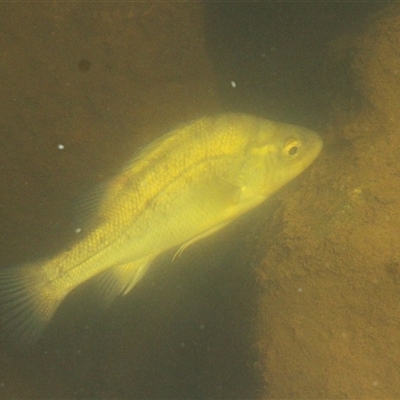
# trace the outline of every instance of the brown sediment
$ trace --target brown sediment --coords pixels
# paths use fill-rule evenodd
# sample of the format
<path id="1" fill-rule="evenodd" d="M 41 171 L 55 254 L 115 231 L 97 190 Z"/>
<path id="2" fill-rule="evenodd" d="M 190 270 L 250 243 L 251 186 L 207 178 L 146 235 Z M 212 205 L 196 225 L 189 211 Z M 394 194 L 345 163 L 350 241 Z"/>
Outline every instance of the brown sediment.
<path id="1" fill-rule="evenodd" d="M 296 181 L 282 192 L 283 203 L 269 230 L 277 233 L 264 239 L 265 257 L 257 272 L 261 289 L 256 330 L 261 369 L 265 380 L 265 398 L 400 398 L 399 364 L 400 354 L 400 235 L 400 165 L 398 155 L 400 143 L 400 9 L 397 3 L 374 17 L 366 31 L 354 41 L 354 86 L 361 95 L 353 112 L 337 104 L 337 117 L 326 129 L 325 147 L 319 159 Z"/>

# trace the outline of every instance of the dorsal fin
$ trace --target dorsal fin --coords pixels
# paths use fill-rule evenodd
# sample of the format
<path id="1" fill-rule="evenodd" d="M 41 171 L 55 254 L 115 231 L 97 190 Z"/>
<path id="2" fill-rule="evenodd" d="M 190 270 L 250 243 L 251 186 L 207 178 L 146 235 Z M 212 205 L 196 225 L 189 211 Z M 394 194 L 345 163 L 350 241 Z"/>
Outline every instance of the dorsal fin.
<path id="1" fill-rule="evenodd" d="M 109 189 L 110 182 L 106 182 L 98 185 L 83 194 L 79 198 L 76 202 L 76 210 L 75 225 L 77 230 L 84 232 L 86 232 L 93 228 L 99 220 L 101 212 L 101 205 L 106 194 Z"/>
<path id="2" fill-rule="evenodd" d="M 98 185 L 80 197 L 77 203 L 77 228 L 82 229 L 82 231 L 86 231 L 93 227 L 99 219 L 106 214 L 108 209 L 125 189 L 125 185 L 128 179 L 132 179 L 132 174 L 138 174 L 144 168 L 155 160 L 160 152 L 166 151 L 160 148 L 160 144 L 164 142 L 167 146 L 172 148 L 177 140 L 174 130 L 152 141 L 148 144 L 138 150 L 132 158 L 122 167 L 122 171 L 107 181 Z M 153 152 L 153 156 L 148 156 Z"/>

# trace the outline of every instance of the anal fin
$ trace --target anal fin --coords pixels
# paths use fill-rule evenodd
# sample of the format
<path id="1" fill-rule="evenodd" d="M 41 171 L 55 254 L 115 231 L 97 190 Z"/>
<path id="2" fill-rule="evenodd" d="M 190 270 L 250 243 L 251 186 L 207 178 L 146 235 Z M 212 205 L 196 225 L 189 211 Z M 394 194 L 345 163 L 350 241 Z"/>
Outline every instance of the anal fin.
<path id="1" fill-rule="evenodd" d="M 96 284 L 100 287 L 100 291 L 107 303 L 111 303 L 118 295 L 126 295 L 139 281 L 143 277 L 152 261 L 154 257 L 146 257 L 132 262 L 121 264 L 110 268 L 99 275 L 95 279 L 97 280 Z"/>

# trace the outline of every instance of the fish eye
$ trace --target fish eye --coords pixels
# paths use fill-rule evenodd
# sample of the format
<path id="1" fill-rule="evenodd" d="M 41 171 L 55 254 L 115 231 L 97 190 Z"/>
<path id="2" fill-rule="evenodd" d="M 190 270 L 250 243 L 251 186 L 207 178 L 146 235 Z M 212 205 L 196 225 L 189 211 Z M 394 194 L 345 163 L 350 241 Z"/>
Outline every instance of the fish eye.
<path id="1" fill-rule="evenodd" d="M 297 157 L 300 152 L 301 146 L 301 142 L 297 140 L 291 139 L 284 144 L 283 151 L 284 155 L 291 159 Z"/>

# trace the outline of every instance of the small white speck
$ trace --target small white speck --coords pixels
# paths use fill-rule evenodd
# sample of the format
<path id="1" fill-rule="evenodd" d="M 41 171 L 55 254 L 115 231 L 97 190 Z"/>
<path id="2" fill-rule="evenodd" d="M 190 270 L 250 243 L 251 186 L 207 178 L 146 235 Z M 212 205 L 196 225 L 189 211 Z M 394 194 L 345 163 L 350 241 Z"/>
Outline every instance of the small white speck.
<path id="1" fill-rule="evenodd" d="M 62 150 L 66 147 L 62 144 L 59 144 L 58 147 L 58 149 Z"/>
<path id="2" fill-rule="evenodd" d="M 231 81 L 231 86 L 234 88 L 236 88 L 236 82 L 235 81 Z"/>
<path id="3" fill-rule="evenodd" d="M 303 292 L 303 289 L 302 288 L 298 288 L 298 292 L 301 293 Z"/>
<path id="4" fill-rule="evenodd" d="M 373 386 L 376 386 L 374 387 L 378 386 L 378 382 L 377 381 L 373 381 Z"/>
<path id="5" fill-rule="evenodd" d="M 75 230 L 76 233 L 81 233 L 81 228 L 78 228 L 76 229 Z"/>
<path id="6" fill-rule="evenodd" d="M 200 329 L 204 329 L 205 327 L 204 323 L 203 325 L 202 323 L 200 326 Z"/>

